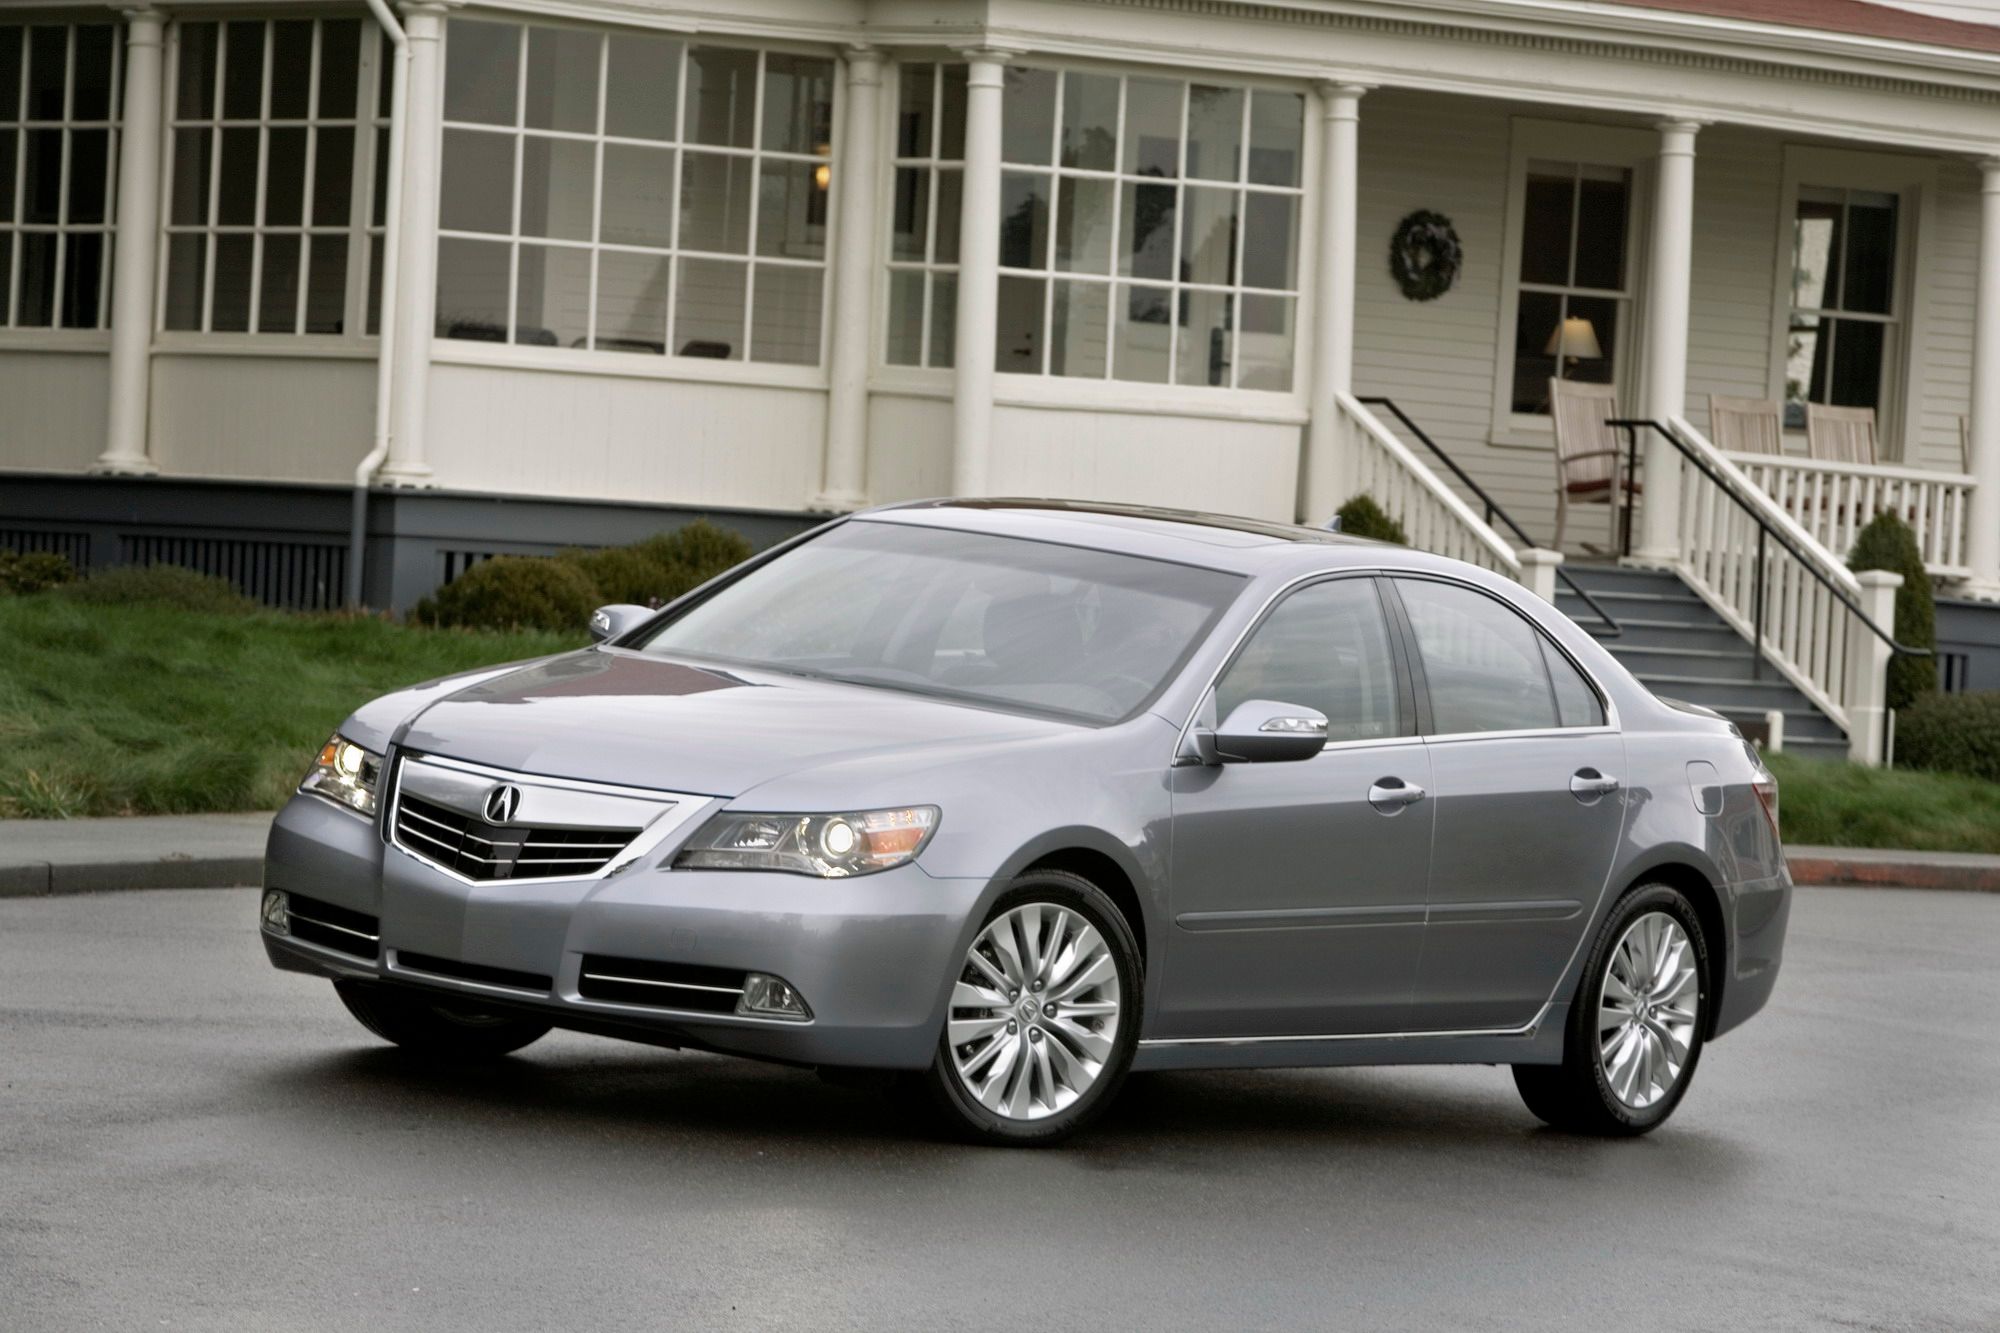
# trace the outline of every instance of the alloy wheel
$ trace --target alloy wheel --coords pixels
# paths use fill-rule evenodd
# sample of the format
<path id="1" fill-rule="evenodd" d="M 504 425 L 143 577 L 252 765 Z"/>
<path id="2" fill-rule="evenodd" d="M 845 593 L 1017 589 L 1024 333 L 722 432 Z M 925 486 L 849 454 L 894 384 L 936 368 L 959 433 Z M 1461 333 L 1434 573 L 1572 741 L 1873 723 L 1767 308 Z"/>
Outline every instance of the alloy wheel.
<path id="1" fill-rule="evenodd" d="M 954 1070 L 965 1089 L 988 1110 L 1012 1120 L 1038 1121 L 1067 1109 L 1092 1088 L 1113 1051 L 1123 1011 L 1117 961 L 1104 935 L 1079 912 L 1049 903 L 1027 903 L 995 917 L 974 940 L 952 993 L 948 1038 Z"/>
<path id="2" fill-rule="evenodd" d="M 1700 1004 L 1696 954 L 1685 928 L 1667 912 L 1649 912 L 1631 923 L 1611 953 L 1603 983 L 1598 1021 L 1600 1065 L 1612 1093 L 1629 1108 L 1645 1110 L 1673 1091 L 1689 1058 Z"/>

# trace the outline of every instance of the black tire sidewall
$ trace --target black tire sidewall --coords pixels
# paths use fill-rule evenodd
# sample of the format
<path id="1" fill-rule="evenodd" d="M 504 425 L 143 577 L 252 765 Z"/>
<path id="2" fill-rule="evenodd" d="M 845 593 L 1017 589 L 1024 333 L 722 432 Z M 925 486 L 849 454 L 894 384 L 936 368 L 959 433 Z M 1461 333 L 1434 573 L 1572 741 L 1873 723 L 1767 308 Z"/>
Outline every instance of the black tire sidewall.
<path id="1" fill-rule="evenodd" d="M 1565 1064 L 1573 1093 L 1588 1093 L 1597 1103 L 1588 1119 L 1603 1132 L 1630 1134 L 1646 1133 L 1670 1117 L 1692 1084 L 1705 1044 L 1705 1034 L 1711 1020 L 1712 963 L 1706 936 L 1690 901 L 1676 888 L 1659 882 L 1639 885 L 1614 907 L 1590 952 L 1569 1025 Z M 1596 1021 L 1611 953 L 1636 919 L 1656 911 L 1670 916 L 1687 934 L 1695 953 L 1699 1002 L 1689 1052 L 1673 1090 L 1650 1107 L 1635 1109 L 1623 1102 L 1611 1088 L 1599 1057 L 1599 1037 Z"/>
<path id="2" fill-rule="evenodd" d="M 1065 871 L 1033 871 L 1011 882 L 980 921 L 979 931 L 1005 913 L 1032 901 L 1062 907 L 1082 915 L 1108 941 L 1117 969 L 1124 1008 L 1111 1054 L 1095 1082 L 1076 1102 L 1055 1115 L 1026 1123 L 998 1116 L 979 1103 L 958 1077 L 950 1048 L 949 1005 L 927 1081 L 931 1101 L 955 1133 L 972 1141 L 1020 1146 L 1050 1146 L 1069 1137 L 1098 1116 L 1113 1100 L 1131 1065 L 1143 1019 L 1144 968 L 1130 923 L 1109 897 L 1089 881 Z M 954 957 L 953 981 L 965 964 L 962 955 Z"/>

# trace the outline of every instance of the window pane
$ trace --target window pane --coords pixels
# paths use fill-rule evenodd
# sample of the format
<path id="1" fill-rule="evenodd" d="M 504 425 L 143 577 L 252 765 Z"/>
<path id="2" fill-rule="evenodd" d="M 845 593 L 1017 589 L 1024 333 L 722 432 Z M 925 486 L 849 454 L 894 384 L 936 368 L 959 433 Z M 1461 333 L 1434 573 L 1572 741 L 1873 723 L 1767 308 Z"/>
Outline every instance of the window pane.
<path id="1" fill-rule="evenodd" d="M 1816 400 L 1824 401 L 1824 367 L 1821 359 L 1820 316 L 1794 312 L 1788 335 L 1785 392 L 1785 424 L 1787 429 L 1803 429 L 1805 425 L 1803 406 L 1814 395 L 1821 395 Z"/>
<path id="2" fill-rule="evenodd" d="M 1037 166 L 1051 165 L 1054 148 L 1057 74 L 1050 70 L 1010 66 L 1004 70 L 1005 87 L 1003 96 L 1002 157 L 1006 162 Z"/>
<path id="3" fill-rule="evenodd" d="M 1557 724 L 1555 704 L 1537 633 L 1516 613 L 1486 595 L 1457 586 L 1423 580 L 1398 579 L 1397 584 L 1419 646 L 1432 707 L 1434 735 L 1549 728 Z"/>
<path id="4" fill-rule="evenodd" d="M 21 217 L 27 223 L 55 224 L 59 219 L 62 159 L 62 131 L 57 129 L 27 131 L 24 136 L 25 146 L 23 169 Z"/>
<path id="5" fill-rule="evenodd" d="M 1101 378 L 1105 375 L 1109 341 L 1109 302 L 1111 287 L 1105 283 L 1060 281 L 1053 283 L 1048 373 L 1055 375 Z"/>
<path id="6" fill-rule="evenodd" d="M 675 300 L 675 353 L 682 356 L 744 360 L 743 333 L 746 295 L 747 263 L 683 258 L 680 262 Z"/>
<path id="7" fill-rule="evenodd" d="M 295 226 L 303 220 L 305 167 L 307 128 L 299 127 L 274 127 L 268 132 L 264 222 L 268 225 Z"/>
<path id="8" fill-rule="evenodd" d="M 587 133 L 596 132 L 599 66 L 603 40 L 600 34 L 570 29 L 535 26 L 528 29 L 528 65 L 525 87 L 524 123 L 528 128 Z"/>
<path id="9" fill-rule="evenodd" d="M 922 261 L 927 257 L 930 169 L 921 167 L 901 167 L 896 169 L 892 205 L 892 259 Z"/>
<path id="10" fill-rule="evenodd" d="M 548 347 L 582 347 L 587 344 L 590 256 L 588 250 L 528 245 L 520 248 L 514 342 L 518 345 Z"/>
<path id="11" fill-rule="evenodd" d="M 505 233 L 512 231 L 514 158 L 516 140 L 513 136 L 475 131 L 446 129 L 443 136 L 443 158 L 440 189 L 440 227 L 447 230 Z"/>
<path id="12" fill-rule="evenodd" d="M 963 174 L 960 169 L 940 169 L 935 176 L 934 181 L 938 196 L 935 209 L 934 238 L 934 261 L 941 264 L 957 264 L 959 255 Z"/>
<path id="13" fill-rule="evenodd" d="M 672 262 L 668 256 L 605 251 L 599 254 L 597 280 L 596 349 L 664 355 Z"/>
<path id="14" fill-rule="evenodd" d="M 1843 274 L 1841 308 L 1847 311 L 1886 314 L 1892 309 L 1897 243 L 1897 201 L 1894 195 L 1856 192 L 1850 197 L 1847 219 L 1847 241 Z"/>
<path id="15" fill-rule="evenodd" d="M 5 325 L 11 308 L 13 233 L 0 230 L 0 327 Z M 4 47 L 0 47 L 0 59 L 5 57 Z"/>
<path id="16" fill-rule="evenodd" d="M 1584 177 L 1579 181 L 1574 284 L 1578 287 L 1617 291 L 1625 290 L 1625 251 L 1628 228 L 1628 173 L 1622 170 L 1613 172 L 1586 167 Z"/>
<path id="17" fill-rule="evenodd" d="M 0 25 L 0 124 L 17 120 L 20 106 L 22 60 L 24 28 L 18 25 Z"/>
<path id="18" fill-rule="evenodd" d="M 296 332 L 300 271 L 300 237 L 295 234 L 275 234 L 264 237 L 257 326 L 258 332 L 290 334 Z"/>
<path id="19" fill-rule="evenodd" d="M 0 222 L 12 222 L 15 194 L 15 175 L 18 135 L 10 129 L 0 129 Z"/>
<path id="20" fill-rule="evenodd" d="M 1173 253 L 1177 188 L 1170 185 L 1124 184 L 1119 269 L 1121 274 L 1143 278 L 1170 280 L 1173 276 Z"/>
<path id="21" fill-rule="evenodd" d="M 1575 187 L 1572 168 L 1565 164 L 1531 162 L 1525 184 L 1520 278 L 1524 282 L 1566 286 L 1569 280 L 1572 217 Z"/>
<path id="22" fill-rule="evenodd" d="M 449 21 L 445 67 L 444 115 L 446 120 L 499 125 L 515 125 L 522 28 L 517 25 L 454 18 Z"/>
<path id="23" fill-rule="evenodd" d="M 253 127 L 233 127 L 221 131 L 221 153 L 215 221 L 222 225 L 250 225 L 256 222 L 256 198 L 260 131 Z"/>
<path id="24" fill-rule="evenodd" d="M 1234 181 L 1240 177 L 1244 91 L 1240 89 L 1208 87 L 1196 84 L 1189 89 L 1187 158 L 1187 173 L 1190 177 Z"/>
<path id="25" fill-rule="evenodd" d="M 73 233 L 67 237 L 60 314 L 61 326 L 71 328 L 94 328 L 99 326 L 99 307 L 103 281 L 105 235 L 101 233 Z"/>
<path id="26" fill-rule="evenodd" d="M 968 69 L 965 64 L 955 63 L 940 66 L 940 110 L 938 158 L 942 161 L 963 161 Z"/>
<path id="27" fill-rule="evenodd" d="M 819 362 L 824 270 L 818 267 L 758 266 L 755 275 L 752 316 L 752 360 L 771 363 L 815 365 Z"/>
<path id="28" fill-rule="evenodd" d="M 438 288 L 436 310 L 436 332 L 441 337 L 504 343 L 507 333 L 509 286 L 509 245 L 453 238 L 440 238 L 438 249 Z"/>
<path id="29" fill-rule="evenodd" d="M 767 150 L 792 153 L 826 155 L 830 150 L 833 89 L 833 67 L 830 61 L 820 58 L 772 53 L 766 55 L 763 132 L 763 147 Z"/>
<path id="30" fill-rule="evenodd" d="M 1133 78 L 1126 82 L 1126 123 L 1121 170 L 1129 174 L 1168 177 L 1178 176 L 1184 86 L 1181 82 Z"/>
<path id="31" fill-rule="evenodd" d="M 1043 318 L 1047 284 L 1040 278 L 1002 277 L 999 282 L 995 369 L 1004 372 L 1038 374 L 1042 367 Z"/>
<path id="32" fill-rule="evenodd" d="M 206 119 L 215 115 L 215 92 L 217 25 L 211 22 L 183 22 L 175 24 L 178 42 L 177 99 L 177 115 L 184 119 Z"/>
<path id="33" fill-rule="evenodd" d="M 1329 741 L 1377 739 L 1409 734 L 1412 729 L 1404 724 L 1389 637 L 1380 599 L 1370 579 L 1340 579 L 1308 586 L 1286 597 L 1255 630 L 1217 684 L 1217 722 L 1245 701 L 1260 699 L 1314 709 L 1327 717 Z"/>
<path id="34" fill-rule="evenodd" d="M 931 276 L 931 331 L 929 349 L 929 364 L 936 368 L 951 368 L 954 364 L 957 278 L 955 274 L 937 273 Z"/>
<path id="35" fill-rule="evenodd" d="M 308 20 L 288 20 L 272 23 L 272 72 L 270 98 L 270 116 L 275 119 L 305 119 L 309 115 L 313 48 L 313 23 Z"/>
<path id="36" fill-rule="evenodd" d="M 1836 263 L 1841 247 L 1839 235 L 1842 209 L 1839 197 L 1826 198 L 1828 192 L 1801 188 L 1794 229 L 1793 282 L 1793 304 L 1808 309 L 1835 308 L 1838 304 Z"/>
<path id="37" fill-rule="evenodd" d="M 370 210 L 372 225 L 380 227 L 385 223 L 388 192 L 387 185 L 388 167 L 390 156 L 389 131 L 386 126 L 375 130 L 371 169 L 373 181 Z M 511 179 L 511 166 L 508 174 Z"/>
<path id="38" fill-rule="evenodd" d="M 522 235 L 586 241 L 591 240 L 595 194 L 595 145 L 590 142 L 529 136 L 522 141 L 520 208 L 520 230 Z"/>
<path id="39" fill-rule="evenodd" d="M 1560 725 L 1564 727 L 1587 727 L 1603 725 L 1606 719 L 1602 703 L 1579 669 L 1544 639 L 1540 643 L 1544 659 L 1552 679 Z"/>
<path id="40" fill-rule="evenodd" d="M 1116 165 L 1119 80 L 1111 76 L 1067 72 L 1064 76 L 1061 165 L 1094 170 L 1114 170 Z"/>
<path id="41" fill-rule="evenodd" d="M 191 331 L 200 329 L 206 264 L 206 238 L 201 235 L 177 234 L 169 237 L 163 323 L 168 330 Z"/>
<path id="42" fill-rule="evenodd" d="M 262 82 L 266 25 L 262 22 L 236 21 L 225 25 L 224 82 L 222 94 L 222 113 L 226 120 L 256 120 L 262 113 Z"/>
<path id="43" fill-rule="evenodd" d="M 1834 320 L 1834 338 L 1830 381 L 1814 400 L 1840 406 L 1880 408 L 1886 325 L 1874 321 Z"/>
<path id="44" fill-rule="evenodd" d="M 665 247 L 671 244 L 676 180 L 673 150 L 607 143 L 604 148 L 601 235 L 604 242 Z"/>
<path id="45" fill-rule="evenodd" d="M 1180 276 L 1182 281 L 1204 284 L 1230 285 L 1236 278 L 1236 236 L 1238 192 L 1232 189 L 1214 189 L 1189 186 L 1185 191 L 1184 229 L 1181 243 Z"/>
<path id="46" fill-rule="evenodd" d="M 345 226 L 349 222 L 351 210 L 355 130 L 343 127 L 327 127 L 316 129 L 313 196 L 313 223 L 325 226 Z"/>
<path id="47" fill-rule="evenodd" d="M 46 327 L 53 324 L 55 311 L 55 290 L 58 238 L 54 233 L 19 233 L 19 243 L 21 248 L 18 301 L 16 324 L 28 327 Z"/>
<path id="48" fill-rule="evenodd" d="M 1593 334 L 1600 351 L 1600 356 L 1566 355 L 1561 358 L 1561 374 L 1563 379 L 1587 383 L 1611 384 L 1615 379 L 1617 345 L 1622 332 L 1622 302 L 1611 298 L 1573 296 L 1568 298 L 1566 316 L 1569 323 L 1565 335 L 1572 347 L 1580 343 L 1586 351 Z"/>
<path id="49" fill-rule="evenodd" d="M 1048 250 L 1048 196 L 1050 178 L 1043 174 L 1008 171 L 1002 174 L 1001 191 L 1000 263 L 1004 267 L 1040 269 L 1046 266 Z"/>
<path id="50" fill-rule="evenodd" d="M 71 94 L 71 119 L 79 121 L 108 120 L 111 114 L 113 26 L 104 24 L 82 24 L 75 28 L 74 69 Z"/>
<path id="51" fill-rule="evenodd" d="M 110 131 L 82 129 L 71 131 L 68 213 L 68 222 L 90 224 L 107 220 L 107 173 Z"/>
<path id="52" fill-rule="evenodd" d="M 818 183 L 819 164 L 791 161 L 765 161 L 761 166 L 757 215 L 757 249 L 758 255 L 802 259 L 821 259 L 825 252 L 825 191 Z"/>
<path id="53" fill-rule="evenodd" d="M 318 115 L 323 118 L 348 119 L 356 116 L 361 27 L 359 21 L 348 19 L 328 19 L 322 21 L 318 100 Z M 390 66 L 380 66 L 380 78 L 386 84 L 390 78 Z"/>
<path id="54" fill-rule="evenodd" d="M 1299 94 L 1258 91 L 1252 95 L 1249 179 L 1254 184 L 1298 186 L 1302 147 L 1303 99 Z"/>
<path id="55" fill-rule="evenodd" d="M 380 333 L 381 297 L 381 279 L 384 254 L 384 243 L 382 237 L 370 237 L 368 249 L 368 283 L 365 328 L 368 334 L 375 335 Z"/>
<path id="56" fill-rule="evenodd" d="M 69 37 L 67 26 L 37 25 L 29 28 L 26 113 L 29 120 L 55 122 L 64 119 L 66 77 Z M 51 321 L 45 318 L 36 322 L 45 325 Z"/>
<path id="57" fill-rule="evenodd" d="M 1556 358 L 1545 351 L 1551 339 L 1558 332 L 1562 319 L 1562 297 L 1553 294 L 1523 291 L 1519 294 L 1514 354 L 1512 411 L 1526 414 L 1547 414 L 1550 409 L 1549 380 L 1556 375 Z"/>
<path id="58" fill-rule="evenodd" d="M 216 238 L 214 247 L 215 269 L 212 281 L 211 330 L 221 332 L 247 332 L 249 328 L 251 287 L 254 262 L 254 238 L 248 235 L 221 235 Z"/>
<path id="59" fill-rule="evenodd" d="M 682 160 L 680 246 L 685 250 L 740 254 L 748 252 L 751 199 L 752 161 L 747 158 L 686 151 Z"/>
<path id="60" fill-rule="evenodd" d="M 1183 290 L 1180 295 L 1181 317 L 1177 325 L 1178 347 L 1175 374 L 1176 382 L 1186 385 L 1227 386 L 1230 380 L 1230 333 L 1232 297 L 1226 293 L 1202 290 Z"/>
<path id="61" fill-rule="evenodd" d="M 687 117 L 684 133 L 687 142 L 732 147 L 751 147 L 753 139 L 757 54 L 753 51 L 695 46 L 688 51 Z"/>
<path id="62" fill-rule="evenodd" d="M 1240 314 L 1236 345 L 1238 388 L 1285 392 L 1292 388 L 1292 369 L 1294 361 L 1296 303 L 1293 298 L 1246 294 L 1240 301 Z"/>
<path id="63" fill-rule="evenodd" d="M 904 64 L 899 71 L 897 125 L 895 155 L 904 158 L 930 157 L 933 153 L 936 124 L 934 104 L 936 92 L 936 66 L 926 63 Z"/>
<path id="64" fill-rule="evenodd" d="M 1171 292 L 1168 288 L 1121 286 L 1118 305 L 1113 354 L 1113 376 L 1121 380 L 1164 383 L 1169 379 L 1169 339 L 1171 335 Z"/>
<path id="65" fill-rule="evenodd" d="M 1116 182 L 1083 177 L 1064 177 L 1060 179 L 1055 241 L 1055 264 L 1058 269 L 1103 275 L 1109 274 L 1113 250 L 1113 217 Z"/>
<path id="66" fill-rule="evenodd" d="M 314 237 L 310 243 L 309 273 L 306 293 L 305 332 L 319 334 L 338 334 L 346 331 L 345 317 L 349 243 L 347 236 Z"/>
<path id="67" fill-rule="evenodd" d="M 622 32 L 609 44 L 605 120 L 606 135 L 666 140 L 675 136 L 682 42 L 667 38 Z"/>
<path id="68" fill-rule="evenodd" d="M 1250 192 L 1246 197 L 1246 231 L 1243 248 L 1243 281 L 1247 286 L 1287 290 L 1295 289 L 1296 281 L 1298 199 L 1292 196 Z"/>
<path id="69" fill-rule="evenodd" d="M 912 270 L 892 270 L 889 277 L 885 358 L 889 364 L 911 366 L 922 364 L 923 307 L 925 296 L 925 273 Z"/>

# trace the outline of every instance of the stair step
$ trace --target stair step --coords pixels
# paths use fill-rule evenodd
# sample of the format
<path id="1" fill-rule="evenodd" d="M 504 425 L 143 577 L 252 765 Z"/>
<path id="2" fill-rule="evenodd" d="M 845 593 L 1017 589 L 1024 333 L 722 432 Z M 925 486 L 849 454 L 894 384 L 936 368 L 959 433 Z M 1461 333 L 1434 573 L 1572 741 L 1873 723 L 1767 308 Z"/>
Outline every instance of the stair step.
<path id="1" fill-rule="evenodd" d="M 1761 668 L 1755 655 L 1747 646 L 1709 647 L 1688 647 L 1629 644 L 1620 639 L 1606 643 L 1614 658 L 1641 679 L 1662 675 L 1749 682 L 1761 676 L 1778 677 L 1775 669 L 1766 665 Z"/>
<path id="2" fill-rule="evenodd" d="M 1762 724 L 1765 711 L 1779 711 L 1783 714 L 1787 746 L 1797 741 L 1846 745 L 1846 735 L 1834 722 L 1816 709 L 1793 709 L 1763 710 L 1725 706 L 1711 706 L 1719 713 L 1733 722 Z"/>

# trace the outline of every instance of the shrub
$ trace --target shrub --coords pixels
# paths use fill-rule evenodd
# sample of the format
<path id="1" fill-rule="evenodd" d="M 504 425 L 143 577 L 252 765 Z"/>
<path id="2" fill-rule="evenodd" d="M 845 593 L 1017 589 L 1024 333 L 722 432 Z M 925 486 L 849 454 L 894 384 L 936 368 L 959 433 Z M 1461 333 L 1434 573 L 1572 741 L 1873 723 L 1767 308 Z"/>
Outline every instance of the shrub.
<path id="1" fill-rule="evenodd" d="M 572 562 L 548 557 L 500 556 L 475 565 L 418 605 L 411 619 L 443 627 L 486 629 L 536 629 L 559 632 L 582 632 L 587 626 L 590 614 L 600 602 L 599 590 L 591 578 Z"/>
<path id="2" fill-rule="evenodd" d="M 1895 756 L 1899 766 L 1962 774 L 2000 783 L 2000 690 L 1953 694 L 1932 693 L 1899 713 L 1896 723 Z"/>
<path id="3" fill-rule="evenodd" d="M 1400 523 L 1392 517 L 1367 493 L 1363 492 L 1351 498 L 1336 511 L 1342 534 L 1408 546 L 1408 537 Z"/>
<path id="4" fill-rule="evenodd" d="M 34 593 L 74 581 L 78 575 L 69 560 L 60 554 L 43 552 L 17 553 L 0 551 L 0 595 Z"/>
<path id="5" fill-rule="evenodd" d="M 669 570 L 673 578 L 672 588 L 665 600 L 676 597 L 749 558 L 754 553 L 750 543 L 739 534 L 719 527 L 704 520 L 696 520 L 675 531 L 654 536 L 632 548 L 650 557 Z"/>
<path id="6" fill-rule="evenodd" d="M 1898 641 L 1909 647 L 1936 648 L 1933 589 L 1913 532 L 1897 514 L 1886 511 L 1877 514 L 1859 533 L 1848 563 L 1855 570 L 1885 570 L 1903 575 L 1903 586 L 1897 591 L 1893 631 Z M 1935 658 L 1897 655 L 1890 662 L 1886 702 L 1893 709 L 1903 709 L 1936 689 L 1937 668 Z"/>
<path id="7" fill-rule="evenodd" d="M 663 602 L 683 591 L 679 571 L 637 547 L 616 547 L 599 550 L 567 550 L 559 557 L 584 573 L 597 588 L 600 602 L 650 605 L 656 600 Z"/>
<path id="8" fill-rule="evenodd" d="M 99 571 L 82 580 L 61 586 L 58 595 L 89 605 L 148 605 L 183 611 L 228 614 L 248 614 L 259 607 L 226 580 L 174 565 L 118 565 Z"/>

